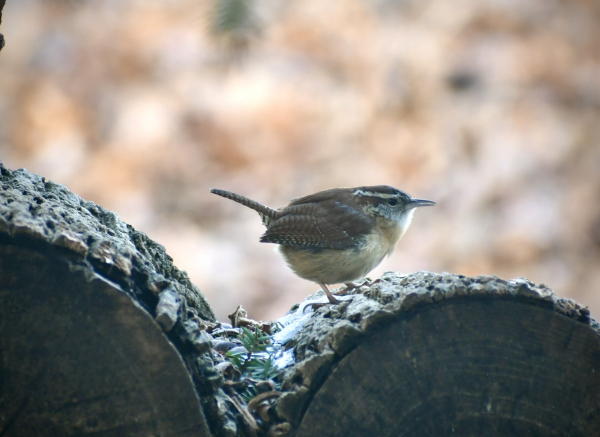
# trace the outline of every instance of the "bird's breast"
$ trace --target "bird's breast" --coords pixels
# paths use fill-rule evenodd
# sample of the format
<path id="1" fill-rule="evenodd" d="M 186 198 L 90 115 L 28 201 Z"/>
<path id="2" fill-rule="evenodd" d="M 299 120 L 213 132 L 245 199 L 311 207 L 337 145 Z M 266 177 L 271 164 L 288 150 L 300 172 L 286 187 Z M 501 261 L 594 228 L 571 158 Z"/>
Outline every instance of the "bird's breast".
<path id="1" fill-rule="evenodd" d="M 349 282 L 363 278 L 381 262 L 385 256 L 393 252 L 397 240 L 392 242 L 387 236 L 380 233 L 372 233 L 363 237 L 355 247 L 342 250 L 328 249 L 310 250 L 312 249 L 280 245 L 279 249 L 291 269 L 300 277 L 316 282 L 322 282 L 329 284 Z"/>

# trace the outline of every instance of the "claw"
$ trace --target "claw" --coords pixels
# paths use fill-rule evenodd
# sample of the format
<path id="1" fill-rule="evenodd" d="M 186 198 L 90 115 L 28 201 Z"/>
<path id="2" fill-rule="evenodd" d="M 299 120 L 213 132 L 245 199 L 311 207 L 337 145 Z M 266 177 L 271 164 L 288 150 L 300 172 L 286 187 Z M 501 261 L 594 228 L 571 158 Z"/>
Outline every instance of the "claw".
<path id="1" fill-rule="evenodd" d="M 337 299 L 336 299 L 325 284 L 321 282 L 319 282 L 319 284 L 326 295 L 328 299 L 329 302 L 323 303 L 315 303 L 308 305 L 304 306 L 303 312 L 305 312 L 307 307 L 311 307 L 315 312 L 318 308 L 329 305 L 337 305 L 343 302 Z"/>
<path id="2" fill-rule="evenodd" d="M 349 282 L 345 283 L 346 287 L 346 288 L 336 293 L 338 295 L 344 295 L 351 291 L 355 289 L 359 289 L 364 286 L 371 286 L 381 281 L 381 279 L 380 278 L 373 281 L 366 280 L 360 284 L 354 284 L 353 282 Z"/>

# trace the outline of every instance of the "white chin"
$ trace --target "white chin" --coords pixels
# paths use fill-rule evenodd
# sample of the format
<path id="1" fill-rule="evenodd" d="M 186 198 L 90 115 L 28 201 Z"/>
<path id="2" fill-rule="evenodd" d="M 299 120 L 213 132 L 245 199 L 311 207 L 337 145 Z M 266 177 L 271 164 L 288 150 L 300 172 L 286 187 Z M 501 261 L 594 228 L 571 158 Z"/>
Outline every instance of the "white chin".
<path id="1" fill-rule="evenodd" d="M 402 237 L 407 230 L 411 223 L 415 209 L 414 208 L 404 213 L 401 217 L 399 223 L 401 231 L 400 234 L 400 238 Z"/>

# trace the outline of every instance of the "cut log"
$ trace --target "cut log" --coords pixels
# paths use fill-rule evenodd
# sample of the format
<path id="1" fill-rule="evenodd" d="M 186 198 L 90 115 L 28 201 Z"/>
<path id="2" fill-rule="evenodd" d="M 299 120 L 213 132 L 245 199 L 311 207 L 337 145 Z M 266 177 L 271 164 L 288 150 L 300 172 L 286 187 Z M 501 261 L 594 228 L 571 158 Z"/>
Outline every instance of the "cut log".
<path id="1" fill-rule="evenodd" d="M 20 437 L 45 435 L 162 436 L 210 436 L 200 399 L 202 390 L 191 377 L 187 365 L 194 369 L 194 375 L 204 375 L 201 356 L 184 325 L 215 319 L 200 291 L 190 283 L 186 275 L 175 268 L 163 248 L 119 220 L 116 215 L 78 197 L 61 186 L 22 170 L 13 172 L 0 165 L 0 435 Z M 211 386 L 204 377 L 204 386 Z"/>
<path id="2" fill-rule="evenodd" d="M 225 350 L 239 348 L 233 328 L 220 329 L 226 338 L 215 339 L 206 331 L 218 327 L 208 303 L 184 272 L 177 270 L 163 248 L 110 212 L 24 170 L 10 171 L 0 166 L 0 436 L 76 435 L 247 436 L 507 436 L 600 436 L 600 330 L 587 309 L 525 279 L 506 281 L 490 275 L 472 278 L 446 273 L 385 274 L 379 282 L 354 290 L 341 304 L 306 312 L 307 302 L 280 320 L 284 328 L 273 337 L 272 351 L 282 372 L 274 381 L 253 381 L 226 361 Z M 250 326 L 253 321 L 244 316 L 233 319 Z"/>
<path id="3" fill-rule="evenodd" d="M 536 286 L 526 280 L 504 281 L 495 277 L 466 278 L 448 274 L 421 273 L 404 276 L 386 274 L 382 281 L 340 305 L 318 310 L 316 315 L 293 322 L 279 334 L 281 340 L 294 344 L 295 361 L 288 366 L 278 407 L 278 414 L 292 425 L 296 436 L 488 436 L 600 436 L 600 337 L 597 323 L 590 319 L 588 311 L 571 301 L 557 298 L 548 288 Z M 304 323 L 300 331 L 287 340 L 285 331 L 297 329 L 294 323 Z"/>
<path id="4" fill-rule="evenodd" d="M 112 283 L 81 268 L 76 268 L 56 256 L 20 246 L 0 245 L 0 353 L 2 357 L 0 364 L 0 434 L 7 436 L 79 435 L 176 436 L 209 436 L 208 430 L 193 383 L 182 359 L 149 314 Z"/>

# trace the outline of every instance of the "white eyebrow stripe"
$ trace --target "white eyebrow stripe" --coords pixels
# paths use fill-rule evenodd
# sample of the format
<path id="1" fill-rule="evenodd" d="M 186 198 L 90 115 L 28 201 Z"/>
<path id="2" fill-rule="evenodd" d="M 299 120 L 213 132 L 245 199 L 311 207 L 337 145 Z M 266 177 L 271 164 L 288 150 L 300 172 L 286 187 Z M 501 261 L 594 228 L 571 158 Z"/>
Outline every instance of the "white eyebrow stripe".
<path id="1" fill-rule="evenodd" d="M 361 195 L 365 196 L 376 197 L 385 199 L 394 198 L 398 196 L 398 194 L 377 193 L 375 192 L 360 190 L 355 190 L 354 193 L 356 195 Z"/>

